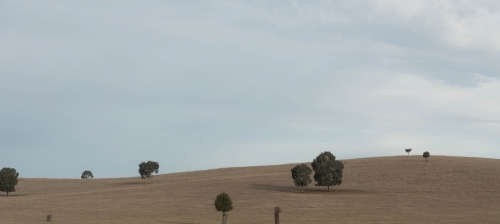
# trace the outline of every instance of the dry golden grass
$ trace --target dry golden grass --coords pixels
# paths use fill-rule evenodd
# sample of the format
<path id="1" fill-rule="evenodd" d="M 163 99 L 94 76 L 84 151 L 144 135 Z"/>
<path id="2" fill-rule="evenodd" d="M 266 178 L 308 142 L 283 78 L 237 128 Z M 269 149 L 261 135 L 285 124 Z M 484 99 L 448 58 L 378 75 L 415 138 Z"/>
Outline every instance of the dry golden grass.
<path id="1" fill-rule="evenodd" d="M 295 164 L 256 167 L 232 168 L 170 174 L 155 176 L 150 184 L 138 177 L 128 178 L 81 180 L 77 179 L 20 179 L 15 193 L 8 197 L 0 196 L 0 223 L 45 223 L 46 214 L 53 214 L 52 223 L 220 223 L 221 213 L 216 211 L 213 205 L 216 195 L 224 191 L 231 196 L 234 208 L 229 214 L 228 223 L 274 223 L 273 210 L 276 205 L 282 208 L 281 223 L 464 223 L 500 223 L 500 160 L 476 158 L 435 156 L 430 157 L 428 162 L 421 156 L 398 156 L 393 157 L 368 158 L 348 160 L 344 170 L 343 185 L 332 187 L 332 192 L 326 192 L 326 187 L 309 186 L 305 188 L 305 193 L 301 193 L 299 187 L 293 186 L 290 170 Z"/>

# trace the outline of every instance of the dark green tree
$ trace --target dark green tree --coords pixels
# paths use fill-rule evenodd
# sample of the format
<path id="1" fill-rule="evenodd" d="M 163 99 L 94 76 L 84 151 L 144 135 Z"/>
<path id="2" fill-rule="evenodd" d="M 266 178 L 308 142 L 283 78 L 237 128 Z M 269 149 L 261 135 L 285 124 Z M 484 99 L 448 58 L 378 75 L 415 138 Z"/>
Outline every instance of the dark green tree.
<path id="1" fill-rule="evenodd" d="M 233 209 L 232 202 L 228 194 L 224 192 L 218 195 L 217 195 L 214 205 L 217 211 L 222 211 L 223 213 L 222 220 L 222 224 L 225 224 L 228 216 L 226 212 L 230 211 Z"/>
<path id="2" fill-rule="evenodd" d="M 406 150 L 405 148 L 405 152 L 407 152 L 409 156 L 409 153 L 410 153 L 412 149 L 411 148 L 407 148 Z"/>
<path id="3" fill-rule="evenodd" d="M 19 173 L 13 168 L 4 167 L 0 172 L 0 191 L 5 192 L 8 197 L 9 192 L 15 192 L 15 186 L 17 186 Z"/>
<path id="4" fill-rule="evenodd" d="M 81 176 L 81 179 L 85 179 L 92 178 L 94 177 L 91 171 L 87 170 L 83 172 Z"/>
<path id="5" fill-rule="evenodd" d="M 427 151 L 426 150 L 423 154 L 423 157 L 426 158 L 426 163 L 429 156 L 430 158 L 430 153 Z"/>
<path id="6" fill-rule="evenodd" d="M 139 164 L 139 172 L 141 176 L 142 179 L 148 179 L 148 183 L 150 183 L 150 178 L 153 178 L 152 173 L 158 173 L 159 167 L 159 162 L 149 161 L 147 162 L 143 162 Z"/>
<path id="7" fill-rule="evenodd" d="M 322 153 L 314 159 L 311 165 L 315 173 L 314 178 L 316 182 L 316 186 L 328 186 L 328 192 L 330 191 L 329 188 L 331 186 L 340 185 L 342 182 L 342 177 L 344 165 L 341 161 L 336 161 L 334 155 L 327 151 Z"/>
<path id="8" fill-rule="evenodd" d="M 312 172 L 311 168 L 304 164 L 300 164 L 291 169 L 291 171 L 292 177 L 296 186 L 301 186 L 302 188 L 302 193 L 303 191 L 303 187 L 308 185 L 308 184 L 312 182 L 310 175 Z"/>

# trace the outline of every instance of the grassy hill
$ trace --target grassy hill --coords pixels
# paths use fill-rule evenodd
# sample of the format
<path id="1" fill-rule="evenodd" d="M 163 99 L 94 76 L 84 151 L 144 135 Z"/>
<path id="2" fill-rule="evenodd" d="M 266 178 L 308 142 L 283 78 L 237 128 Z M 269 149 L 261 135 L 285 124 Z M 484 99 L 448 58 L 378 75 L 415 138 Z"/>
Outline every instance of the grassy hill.
<path id="1" fill-rule="evenodd" d="M 0 223 L 45 223 L 45 216 L 49 213 L 53 215 L 53 223 L 220 223 L 221 213 L 216 211 L 213 205 L 216 195 L 224 191 L 231 196 L 234 208 L 229 214 L 228 223 L 274 223 L 273 210 L 274 206 L 281 206 L 282 212 L 280 218 L 282 224 L 295 223 L 309 224 L 314 223 L 498 223 L 500 219 L 500 160 L 479 158 L 431 156 L 428 163 L 420 156 L 396 156 L 392 157 L 366 158 L 347 160 L 342 185 L 333 187 L 331 192 L 326 192 L 326 187 L 308 186 L 302 194 L 299 187 L 295 187 L 291 178 L 290 169 L 297 164 L 236 168 L 229 168 L 162 175 L 155 176 L 149 184 L 138 177 L 128 178 L 81 180 L 77 179 L 44 179 L 20 178 L 17 190 L 8 197 L 0 196 Z"/>

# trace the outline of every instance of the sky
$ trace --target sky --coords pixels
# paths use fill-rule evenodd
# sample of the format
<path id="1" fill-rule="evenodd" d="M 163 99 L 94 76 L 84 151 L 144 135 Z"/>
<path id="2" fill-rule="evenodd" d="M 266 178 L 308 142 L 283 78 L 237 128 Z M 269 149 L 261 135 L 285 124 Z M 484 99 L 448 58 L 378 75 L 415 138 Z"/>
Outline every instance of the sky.
<path id="1" fill-rule="evenodd" d="M 129 177 L 138 176 L 138 163 L 150 160 L 160 162 L 160 174 L 227 167 L 253 166 L 309 162 L 322 152 L 330 151 L 339 159 L 405 155 L 404 148 L 412 148 L 415 156 L 429 150 L 431 155 L 468 156 L 500 159 L 500 1 L 435 1 L 360 1 L 42 1 L 2 0 L 0 4 L 0 167 L 13 167 L 24 177 L 55 178 L 79 178 L 83 170 L 91 170 L 96 178 Z"/>

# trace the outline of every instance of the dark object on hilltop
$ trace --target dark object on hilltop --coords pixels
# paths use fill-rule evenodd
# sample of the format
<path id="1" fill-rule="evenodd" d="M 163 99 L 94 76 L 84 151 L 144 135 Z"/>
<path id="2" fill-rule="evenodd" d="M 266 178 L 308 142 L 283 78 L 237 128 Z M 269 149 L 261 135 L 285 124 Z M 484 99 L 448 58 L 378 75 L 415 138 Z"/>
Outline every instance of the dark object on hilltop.
<path id="1" fill-rule="evenodd" d="M 85 179 L 92 178 L 94 177 L 91 171 L 87 170 L 83 172 L 81 176 L 81 179 Z"/>
<path id="2" fill-rule="evenodd" d="M 279 213 L 281 213 L 281 211 L 280 207 L 276 206 L 274 210 L 275 210 L 274 214 L 275 218 L 275 224 L 279 224 L 280 223 L 279 218 Z"/>
<path id="3" fill-rule="evenodd" d="M 19 173 L 18 174 L 14 168 L 12 168 L 4 167 L 0 172 L 0 191 L 5 192 L 8 197 L 10 191 L 11 192 L 15 192 L 15 186 L 17 185 Z"/>
<path id="4" fill-rule="evenodd" d="M 159 166 L 158 162 L 150 161 L 146 162 L 143 162 L 139 164 L 139 172 L 141 176 L 142 179 L 148 179 L 148 183 L 150 183 L 150 178 L 152 178 L 152 173 L 158 173 Z"/>
<path id="5" fill-rule="evenodd" d="M 405 152 L 407 152 L 409 156 L 409 153 L 410 153 L 412 149 L 410 148 L 406 149 L 405 148 Z"/>
<path id="6" fill-rule="evenodd" d="M 46 216 L 46 221 L 52 221 L 52 214 L 51 216 L 50 214 Z"/>
<path id="7" fill-rule="evenodd" d="M 225 224 L 227 220 L 228 216 L 226 212 L 230 211 L 233 209 L 232 202 L 228 194 L 224 192 L 218 195 L 217 195 L 214 205 L 217 211 L 222 211 L 223 213 L 222 220 L 222 224 Z"/>
<path id="8" fill-rule="evenodd" d="M 426 163 L 427 161 L 428 156 L 429 157 L 430 157 L 430 153 L 427 151 L 423 153 L 423 157 L 425 157 L 426 159 Z"/>
<path id="9" fill-rule="evenodd" d="M 308 185 L 308 184 L 312 182 L 310 175 L 312 172 L 311 168 L 304 164 L 300 164 L 302 165 L 298 165 L 291 169 L 291 171 L 292 177 L 296 186 L 301 186 L 302 188 L 302 193 L 303 191 L 303 187 Z"/>
<path id="10" fill-rule="evenodd" d="M 340 185 L 342 182 L 342 177 L 344 165 L 341 161 L 336 161 L 334 155 L 327 151 L 322 153 L 314 159 L 311 165 L 315 173 L 314 178 L 316 182 L 316 186 L 328 186 L 328 192 L 330 191 L 329 188 L 331 186 Z"/>

